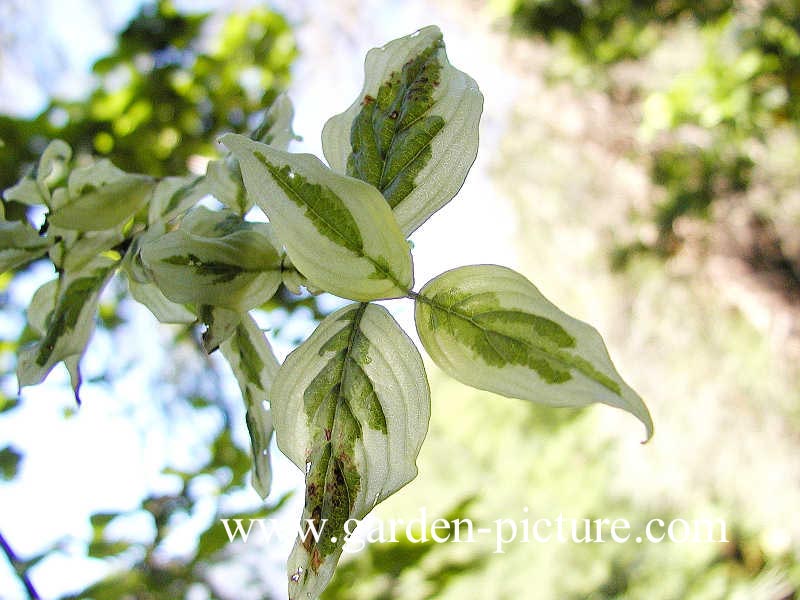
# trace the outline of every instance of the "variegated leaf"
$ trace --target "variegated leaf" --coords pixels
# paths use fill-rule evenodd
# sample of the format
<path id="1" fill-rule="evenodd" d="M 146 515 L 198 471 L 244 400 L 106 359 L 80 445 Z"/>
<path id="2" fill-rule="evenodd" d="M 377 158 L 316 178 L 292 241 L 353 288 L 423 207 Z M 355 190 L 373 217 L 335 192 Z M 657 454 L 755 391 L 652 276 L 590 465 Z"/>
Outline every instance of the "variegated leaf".
<path id="1" fill-rule="evenodd" d="M 262 498 L 268 497 L 271 484 L 271 476 L 269 447 L 273 431 L 272 416 L 269 409 L 271 388 L 279 368 L 279 364 L 264 333 L 249 314 L 244 314 L 234 332 L 220 347 L 222 353 L 230 365 L 238 382 L 245 402 L 247 427 L 250 435 L 253 460 L 253 486 Z"/>
<path id="2" fill-rule="evenodd" d="M 306 342 L 290 354 L 279 371 L 272 388 L 272 405 L 278 446 L 306 475 L 306 494 L 303 523 L 313 522 L 321 536 L 318 540 L 309 532 L 297 540 L 288 562 L 290 599 L 317 598 L 332 576 L 346 540 L 345 524 L 348 519 L 363 519 L 373 507 L 413 479 L 417 472 L 415 461 L 427 431 L 430 412 L 429 390 L 421 358 L 415 346 L 384 308 L 374 304 L 351 304 L 328 316 Z"/>
<path id="3" fill-rule="evenodd" d="M 146 307 L 160 322 L 165 323 L 187 324 L 195 322 L 197 318 L 195 314 L 182 304 L 173 302 L 166 297 L 154 282 L 150 272 L 142 262 L 140 248 L 157 239 L 165 233 L 165 222 L 158 221 L 132 239 L 122 262 L 122 269 L 128 281 L 129 290 L 133 298 Z"/>
<path id="4" fill-rule="evenodd" d="M 42 154 L 38 163 L 35 174 L 35 179 L 41 195 L 46 205 L 52 208 L 51 199 L 51 189 L 59 183 L 67 174 L 69 167 L 69 162 L 72 156 L 72 149 L 65 141 L 56 139 L 50 142 Z"/>
<path id="5" fill-rule="evenodd" d="M 199 311 L 199 320 L 204 324 L 206 328 L 202 335 L 202 344 L 205 351 L 210 354 L 217 350 L 222 343 L 233 335 L 242 319 L 242 313 L 238 311 L 219 306 L 201 305 Z"/>
<path id="6" fill-rule="evenodd" d="M 301 139 L 293 132 L 292 123 L 294 116 L 294 110 L 288 95 L 280 94 L 275 100 L 267 111 L 260 125 L 250 135 L 251 139 L 271 146 L 281 150 L 287 150 L 291 141 Z"/>
<path id="7" fill-rule="evenodd" d="M 122 225 L 147 203 L 156 182 L 148 176 L 129 174 L 117 168 L 109 161 L 104 159 L 90 166 L 75 170 L 71 173 L 67 190 L 69 199 L 65 204 L 57 206 L 53 203 L 53 210 L 48 217 L 48 222 L 60 228 L 81 231 L 99 231 L 111 229 Z"/>
<path id="8" fill-rule="evenodd" d="M 239 167 L 238 162 L 232 155 L 227 157 L 209 162 L 205 177 L 205 183 L 210 193 L 221 203 L 230 209 L 241 215 L 245 215 L 253 206 L 253 201 L 246 194 Z"/>
<path id="9" fill-rule="evenodd" d="M 242 311 L 256 307 L 265 302 L 275 294 L 281 279 L 280 265 L 281 259 L 269 224 L 247 222 L 231 211 L 211 211 L 201 206 L 186 215 L 179 229 L 168 233 L 143 245 L 140 252 L 143 263 L 152 275 L 155 282 L 168 299 L 179 304 L 193 303 L 220 306 Z"/>
<path id="10" fill-rule="evenodd" d="M 12 270 L 46 254 L 51 240 L 40 236 L 27 222 L 0 220 L 0 274 Z"/>
<path id="11" fill-rule="evenodd" d="M 43 324 L 41 314 L 53 291 L 53 283 L 47 283 L 40 300 L 35 303 L 36 311 L 32 328 L 40 329 L 45 326 L 43 338 L 25 347 L 20 351 L 17 366 L 17 374 L 20 387 L 41 383 L 56 363 L 69 357 L 80 356 L 83 352 L 94 329 L 95 314 L 100 293 L 113 273 L 118 262 L 107 258 L 100 256 L 87 263 L 81 271 L 64 273 L 58 283 L 58 288 L 53 308 L 45 318 Z"/>
<path id="12" fill-rule="evenodd" d="M 129 277 L 128 282 L 129 290 L 133 298 L 147 308 L 156 318 L 160 323 L 183 324 L 189 324 L 198 320 L 195 314 L 184 306 L 168 299 L 154 283 L 141 283 Z"/>
<path id="13" fill-rule="evenodd" d="M 211 194 L 229 208 L 244 216 L 253 206 L 253 199 L 246 194 L 238 161 L 234 156 L 230 155 L 221 159 L 212 161 L 208 164 L 206 176 L 207 184 Z M 261 123 L 250 135 L 251 139 L 264 143 L 281 150 L 287 150 L 290 142 L 295 139 L 301 139 L 292 131 L 292 123 L 294 112 L 291 102 L 286 94 L 280 94 L 266 112 Z"/>
<path id="14" fill-rule="evenodd" d="M 41 192 L 39 187 L 33 174 L 27 174 L 20 179 L 14 186 L 5 189 L 2 196 L 7 201 L 14 201 L 30 206 L 45 205 L 45 199 Z"/>
<path id="15" fill-rule="evenodd" d="M 360 181 L 333 172 L 314 156 L 306 154 L 290 154 L 235 134 L 227 134 L 221 140 L 239 160 L 247 192 L 268 216 L 294 265 L 314 286 L 343 297 L 361 301 L 405 296 L 413 282 L 410 250 L 389 207 L 375 188 Z"/>
<path id="16" fill-rule="evenodd" d="M 204 196 L 210 193 L 205 178 L 201 177 L 187 176 L 189 177 L 167 177 L 158 182 L 154 189 L 148 205 L 148 223 L 152 224 L 160 220 L 169 221 L 192 207 Z"/>
<path id="17" fill-rule="evenodd" d="M 298 271 L 289 258 L 285 255 L 282 266 L 282 282 L 287 289 L 291 292 L 298 295 L 303 294 L 301 287 L 306 289 L 309 294 L 316 295 L 322 293 L 322 290 L 311 285 L 303 274 Z"/>
<path id="18" fill-rule="evenodd" d="M 477 265 L 453 269 L 433 279 L 424 286 L 416 299 L 415 320 L 420 339 L 433 360 L 450 375 L 467 385 L 509 396 L 554 406 L 580 406 L 601 402 L 630 412 L 646 426 L 648 440 L 652 436 L 653 426 L 648 409 L 635 391 L 627 385 L 615 369 L 600 335 L 593 327 L 564 313 L 545 298 L 531 282 L 511 269 L 493 265 Z"/>
<path id="19" fill-rule="evenodd" d="M 380 190 L 392 208 L 405 235 L 409 235 L 433 214 L 453 198 L 461 187 L 477 155 L 478 143 L 478 126 L 483 104 L 483 97 L 476 82 L 469 76 L 455 68 L 448 61 L 441 32 L 436 26 L 430 26 L 367 53 L 364 88 L 347 111 L 331 118 L 323 129 L 323 147 L 326 159 L 334 169 L 365 181 Z"/>

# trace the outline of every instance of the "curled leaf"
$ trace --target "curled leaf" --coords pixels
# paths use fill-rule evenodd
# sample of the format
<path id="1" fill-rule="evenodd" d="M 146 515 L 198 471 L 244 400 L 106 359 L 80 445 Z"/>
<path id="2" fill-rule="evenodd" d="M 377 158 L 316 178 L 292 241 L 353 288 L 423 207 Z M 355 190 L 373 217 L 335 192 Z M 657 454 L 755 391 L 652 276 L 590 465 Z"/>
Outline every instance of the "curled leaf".
<path id="1" fill-rule="evenodd" d="M 619 375 L 597 330 L 563 312 L 545 298 L 531 282 L 511 269 L 494 265 L 476 265 L 457 268 L 434 278 L 423 287 L 416 300 L 415 321 L 421 341 L 433 360 L 450 375 L 467 385 L 513 397 L 553 406 L 572 407 L 601 402 L 630 412 L 646 426 L 647 440 L 652 436 L 653 426 L 649 411 L 640 397 Z"/>
<path id="2" fill-rule="evenodd" d="M 322 138 L 325 156 L 332 168 L 369 183 L 380 190 L 391 207 L 404 234 L 409 235 L 433 214 L 453 198 L 461 187 L 477 155 L 478 143 L 478 125 L 483 105 L 483 97 L 475 80 L 449 63 L 440 29 L 430 26 L 369 51 L 366 58 L 364 87 L 356 100 L 345 112 L 331 118 L 325 125 Z"/>

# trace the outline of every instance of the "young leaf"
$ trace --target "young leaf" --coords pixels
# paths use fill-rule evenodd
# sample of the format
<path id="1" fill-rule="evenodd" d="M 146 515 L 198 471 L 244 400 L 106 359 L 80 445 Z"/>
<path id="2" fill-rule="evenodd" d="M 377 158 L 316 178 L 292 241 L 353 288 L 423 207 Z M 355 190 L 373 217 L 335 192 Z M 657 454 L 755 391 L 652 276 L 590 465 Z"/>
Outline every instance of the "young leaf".
<path id="1" fill-rule="evenodd" d="M 231 337 L 240 323 L 242 318 L 242 313 L 237 311 L 218 306 L 201 305 L 199 311 L 200 321 L 205 324 L 206 328 L 202 335 L 202 344 L 205 351 L 210 354 L 216 350 L 223 342 Z"/>
<path id="2" fill-rule="evenodd" d="M 315 295 L 322 293 L 322 290 L 311 285 L 303 274 L 299 272 L 288 257 L 284 256 L 282 267 L 282 282 L 287 289 L 294 294 L 299 295 L 303 293 L 301 287 L 305 288 L 310 294 Z"/>
<path id="3" fill-rule="evenodd" d="M 45 204 L 45 198 L 43 197 L 35 178 L 32 174 L 27 174 L 20 179 L 15 185 L 4 190 L 2 197 L 7 201 L 13 201 L 32 206 L 41 205 Z"/>
<path id="4" fill-rule="evenodd" d="M 648 439 L 652 436 L 653 426 L 649 412 L 642 400 L 623 380 L 614 367 L 599 333 L 592 327 L 564 313 L 545 298 L 531 282 L 511 269 L 494 265 L 476 265 L 454 269 L 434 278 L 423 287 L 416 299 L 415 320 L 420 339 L 433 360 L 444 370 L 459 381 L 477 388 L 553 406 L 580 406 L 600 402 L 629 411 L 645 425 Z"/>
<path id="5" fill-rule="evenodd" d="M 247 192 L 268 216 L 293 263 L 312 285 L 346 298 L 362 301 L 405 296 L 413 281 L 410 250 L 388 206 L 376 189 L 360 181 L 333 172 L 314 156 L 306 154 L 290 154 L 250 140 L 244 136 L 228 133 L 221 140 L 239 160 Z"/>
<path id="6" fill-rule="evenodd" d="M 35 179 L 41 195 L 47 205 L 51 207 L 51 188 L 55 186 L 66 174 L 68 170 L 68 163 L 72 156 L 72 149 L 66 142 L 57 139 L 50 142 L 42 154 L 36 168 Z"/>
<path id="7" fill-rule="evenodd" d="M 94 318 L 100 293 L 114 271 L 117 262 L 101 256 L 89 262 L 81 271 L 64 274 L 58 285 L 58 292 L 52 311 L 45 319 L 46 330 L 42 339 L 25 347 L 20 351 L 17 367 L 17 374 L 20 387 L 40 383 L 56 363 L 69 357 L 81 355 L 94 329 Z M 37 323 L 31 327 L 42 329 L 41 317 L 42 307 L 48 302 L 53 290 L 53 283 L 45 283 L 46 289 L 41 292 L 41 299 L 36 302 L 36 315 L 32 317 Z"/>
<path id="8" fill-rule="evenodd" d="M 262 498 L 266 498 L 269 493 L 271 482 L 269 447 L 273 431 L 272 415 L 269 410 L 270 390 L 279 368 L 279 364 L 266 337 L 249 314 L 245 314 L 232 335 L 220 347 L 222 353 L 230 365 L 239 384 L 246 405 L 246 422 L 250 436 L 253 461 L 253 486 Z"/>
<path id="9" fill-rule="evenodd" d="M 77 169 L 70 177 L 68 191 L 70 199 L 66 204 L 57 208 L 49 215 L 48 220 L 51 224 L 62 228 L 83 231 L 100 231 L 114 228 L 123 224 L 145 204 L 155 185 L 154 180 L 147 176 L 124 173 L 106 161 L 101 161 L 85 169 L 89 171 L 81 174 Z"/>
<path id="10" fill-rule="evenodd" d="M 355 102 L 345 112 L 331 118 L 324 127 L 322 137 L 324 154 L 332 168 L 367 182 L 380 190 L 392 208 L 404 234 L 409 235 L 433 214 L 453 198 L 461 187 L 477 155 L 478 143 L 478 126 L 483 104 L 483 97 L 475 80 L 448 63 L 441 31 L 436 26 L 430 26 L 367 53 L 364 86 Z"/>
<path id="11" fill-rule="evenodd" d="M 220 306 L 242 311 L 256 307 L 271 298 L 277 290 L 281 279 L 280 264 L 281 260 L 269 224 L 247 222 L 231 211 L 212 211 L 201 207 L 186 215 L 180 228 L 143 245 L 140 252 L 143 263 L 150 272 L 159 288 L 169 300 L 179 304 L 193 303 Z"/>
<path id="12" fill-rule="evenodd" d="M 204 177 L 167 177 L 158 182 L 153 191 L 148 207 L 148 223 L 152 224 L 160 220 L 168 221 L 189 209 L 199 200 L 210 192 Z"/>
<path id="13" fill-rule="evenodd" d="M 246 195 L 238 163 L 234 157 L 228 155 L 227 157 L 209 162 L 206 172 L 205 181 L 209 191 L 217 200 L 240 215 L 244 215 L 253 207 L 253 201 Z"/>
<path id="14" fill-rule="evenodd" d="M 415 461 L 427 431 L 430 409 L 429 390 L 421 358 L 415 346 L 383 307 L 372 304 L 352 304 L 326 317 L 307 341 L 289 355 L 277 374 L 272 390 L 272 405 L 278 446 L 306 475 L 306 494 L 303 523 L 312 522 L 321 535 L 317 540 L 310 532 L 297 540 L 288 562 L 290 599 L 317 598 L 332 576 L 346 540 L 345 524 L 348 519 L 361 519 L 376 505 L 414 478 L 417 472 Z"/>
<path id="15" fill-rule="evenodd" d="M 287 150 L 291 140 L 301 139 L 293 132 L 292 125 L 294 110 L 291 102 L 287 94 L 280 94 L 275 100 L 267 111 L 261 124 L 251 134 L 251 139 L 271 146 L 281 150 Z"/>
<path id="16" fill-rule="evenodd" d="M 169 323 L 186 324 L 196 322 L 197 316 L 183 305 L 169 300 L 154 283 L 150 272 L 143 263 L 141 257 L 141 247 L 145 246 L 163 235 L 165 231 L 165 222 L 157 221 L 132 239 L 129 247 L 122 261 L 122 268 L 128 281 L 129 290 L 133 298 L 150 310 L 153 315 L 162 323 Z"/>
<path id="17" fill-rule="evenodd" d="M 0 220 L 0 274 L 25 264 L 45 254 L 50 244 L 50 240 L 41 236 L 26 222 Z"/>
<path id="18" fill-rule="evenodd" d="M 253 200 L 246 194 L 238 161 L 234 156 L 229 155 L 221 159 L 212 161 L 208 164 L 206 176 L 207 184 L 210 191 L 219 201 L 241 215 L 245 215 L 253 206 Z M 253 140 L 264 143 L 281 150 L 287 150 L 290 142 L 295 139 L 301 139 L 292 131 L 292 122 L 294 114 L 291 102 L 286 94 L 280 94 L 267 111 L 261 124 L 254 130 L 250 136 Z"/>
<path id="19" fill-rule="evenodd" d="M 170 301 L 154 283 L 141 283 L 129 276 L 128 281 L 129 291 L 134 299 L 145 306 L 156 318 L 160 323 L 183 324 L 190 324 L 197 320 L 197 316 L 181 304 Z"/>

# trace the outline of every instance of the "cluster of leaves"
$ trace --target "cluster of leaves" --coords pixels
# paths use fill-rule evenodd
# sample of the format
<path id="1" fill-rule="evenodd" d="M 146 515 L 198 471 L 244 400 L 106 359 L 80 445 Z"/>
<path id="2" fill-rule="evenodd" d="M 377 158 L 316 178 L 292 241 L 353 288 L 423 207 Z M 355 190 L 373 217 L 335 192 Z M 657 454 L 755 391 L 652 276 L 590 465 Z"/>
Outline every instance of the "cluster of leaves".
<path id="1" fill-rule="evenodd" d="M 683 0 L 670 0 L 662 2 L 651 2 L 639 0 L 584 1 L 576 0 L 512 0 L 501 7 L 511 18 L 518 29 L 543 35 L 551 42 L 565 46 L 583 60 L 596 64 L 609 64 L 626 59 L 636 59 L 654 48 L 661 34 L 660 26 L 666 23 L 673 23 L 682 18 L 689 17 L 700 23 L 715 19 L 730 10 L 735 3 L 731 0 L 716 0 L 700 3 Z"/>
<path id="2" fill-rule="evenodd" d="M 29 325 L 41 337 L 19 351 L 17 371 L 20 386 L 38 384 L 58 362 L 65 362 L 77 394 L 80 383 L 79 362 L 91 335 L 99 295 L 116 272 L 124 273 L 132 296 L 164 323 L 204 322 L 203 346 L 210 353 L 219 348 L 235 374 L 245 402 L 252 447 L 254 488 L 265 498 L 270 488 L 269 442 L 274 431 L 279 448 L 305 475 L 304 535 L 298 537 L 287 564 L 290 598 L 317 598 L 332 577 L 347 538 L 348 522 L 361 520 L 379 503 L 417 476 L 416 459 L 428 429 L 430 392 L 419 350 L 378 300 L 408 298 L 414 301 L 417 333 L 432 359 L 453 377 L 471 386 L 552 406 L 584 406 L 598 401 L 628 411 L 644 423 L 649 439 L 653 425 L 644 402 L 619 376 L 597 331 L 554 307 L 523 275 L 497 265 L 473 265 L 447 271 L 415 291 L 409 235 L 458 193 L 476 156 L 483 97 L 474 80 L 448 63 L 441 32 L 433 25 L 367 53 L 364 88 L 348 110 L 329 119 L 321 135 L 328 166 L 312 155 L 290 153 L 292 108 L 287 98 L 279 97 L 250 136 L 230 132 L 219 139 L 231 153 L 209 164 L 204 177 L 156 177 L 128 173 L 101 159 L 85 167 L 73 167 L 70 147 L 58 140 L 48 145 L 35 170 L 3 193 L 6 199 L 42 209 L 46 218 L 38 233 L 25 221 L 2 221 L 0 255 L 3 272 L 47 254 L 59 276 L 36 291 L 28 312 Z M 354 301 L 332 314 L 280 365 L 250 313 L 273 297 L 282 283 L 293 291 L 327 292 Z M 214 210 L 199 202 L 212 195 L 222 207 Z M 254 206 L 270 221 L 252 220 Z"/>
<path id="3" fill-rule="evenodd" d="M 203 33 L 209 23 L 209 14 L 185 14 L 177 12 L 169 0 L 160 0 L 155 4 L 147 4 L 119 35 L 115 50 L 97 61 L 93 68 L 96 84 L 87 99 L 69 101 L 56 99 L 35 119 L 29 120 L 0 117 L 0 138 L 6 143 L 0 155 L 0 188 L 6 188 L 16 180 L 20 166 L 34 162 L 42 152 L 47 139 L 59 138 L 68 140 L 77 154 L 98 154 L 112 157 L 116 165 L 125 170 L 159 176 L 184 172 L 191 156 L 214 156 L 214 138 L 224 131 L 245 131 L 249 126 L 248 117 L 274 101 L 279 91 L 288 84 L 290 66 L 297 52 L 289 25 L 281 15 L 265 8 L 258 8 L 228 16 L 213 37 L 211 47 L 207 49 Z"/>
<path id="4" fill-rule="evenodd" d="M 655 49 L 676 26 L 692 22 L 702 37 L 702 52 L 695 66 L 678 74 L 664 89 L 636 89 L 632 97 L 643 97 L 644 128 L 649 134 L 662 133 L 650 156 L 652 180 L 665 190 L 664 198 L 654 207 L 652 218 L 658 229 L 657 239 L 624 249 L 615 259 L 622 265 L 633 250 L 652 250 L 669 257 L 682 243 L 673 226 L 681 216 L 708 217 L 714 199 L 746 191 L 751 183 L 753 146 L 763 142 L 771 128 L 786 126 L 799 134 L 800 103 L 800 7 L 790 0 L 772 0 L 747 6 L 727 0 L 700 3 L 671 0 L 666 2 L 547 0 L 515 0 L 504 7 L 518 29 L 541 35 L 565 49 L 577 60 L 569 67 L 570 75 L 580 80 L 602 80 L 609 85 L 607 68 L 625 60 L 639 60 Z M 684 135 L 681 131 L 701 127 L 709 136 Z"/>

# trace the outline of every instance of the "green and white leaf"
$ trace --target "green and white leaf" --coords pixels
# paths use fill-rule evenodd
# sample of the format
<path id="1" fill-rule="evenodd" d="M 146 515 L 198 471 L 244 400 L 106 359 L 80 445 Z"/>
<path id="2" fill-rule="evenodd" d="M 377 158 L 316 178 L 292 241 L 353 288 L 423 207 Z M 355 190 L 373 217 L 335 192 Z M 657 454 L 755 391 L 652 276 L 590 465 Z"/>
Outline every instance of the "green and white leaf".
<path id="1" fill-rule="evenodd" d="M 238 161 L 234 156 L 229 155 L 221 159 L 210 162 L 207 167 L 206 178 L 210 193 L 222 203 L 239 214 L 244 216 L 253 206 L 253 200 L 246 194 Z M 250 136 L 253 140 L 264 143 L 281 150 L 286 150 L 292 140 L 301 139 L 292 131 L 292 123 L 294 112 L 291 102 L 286 94 L 280 94 L 266 112 L 261 123 Z"/>
<path id="2" fill-rule="evenodd" d="M 61 270 L 75 271 L 79 270 L 96 256 L 113 248 L 124 241 L 125 237 L 119 229 L 111 229 L 109 230 L 81 233 L 72 241 L 62 244 L 63 254 L 59 260 L 54 262 Z"/>
<path id="3" fill-rule="evenodd" d="M 511 269 L 494 265 L 476 265 L 454 269 L 434 278 L 423 287 L 416 301 L 415 316 L 417 330 L 424 346 L 436 364 L 453 377 L 470 386 L 551 406 L 572 407 L 601 402 L 630 412 L 646 426 L 648 440 L 652 435 L 653 426 L 649 411 L 640 397 L 618 374 L 599 333 L 593 327 L 564 313 L 544 297 L 531 282 Z"/>
<path id="4" fill-rule="evenodd" d="M 188 176 L 186 177 L 167 177 L 158 182 L 153 191 L 148 207 L 148 223 L 152 224 L 160 220 L 169 221 L 192 207 L 204 196 L 210 192 L 204 177 Z"/>
<path id="5" fill-rule="evenodd" d="M 1 220 L 0 225 L 0 273 L 4 273 L 23 265 L 45 254 L 51 242 L 48 238 L 42 237 L 26 222 Z"/>
<path id="6" fill-rule="evenodd" d="M 134 299 L 145 306 L 156 318 L 160 323 L 181 324 L 189 324 L 198 320 L 195 314 L 184 306 L 169 300 L 154 283 L 141 283 L 128 276 L 129 291 Z"/>
<path id="7" fill-rule="evenodd" d="M 314 286 L 342 297 L 361 301 L 405 296 L 413 282 L 410 250 L 389 207 L 375 188 L 358 180 L 333 172 L 314 156 L 307 154 L 290 154 L 253 141 L 242 135 L 227 134 L 221 140 L 239 160 L 247 192 L 268 216 L 294 265 Z"/>
<path id="8" fill-rule="evenodd" d="M 206 185 L 209 192 L 220 202 L 227 207 L 241 215 L 245 215 L 253 206 L 253 200 L 247 196 L 237 160 L 231 156 L 209 162 L 205 177 Z"/>
<path id="9" fill-rule="evenodd" d="M 70 357 L 81 356 L 94 329 L 95 315 L 100 293 L 114 271 L 117 262 L 101 256 L 91 261 L 81 271 L 63 274 L 57 285 L 58 289 L 52 309 L 42 320 L 42 314 L 53 298 L 53 282 L 47 282 L 34 298 L 31 328 L 43 332 L 43 338 L 27 346 L 20 351 L 17 366 L 17 374 L 20 387 L 41 383 L 56 363 Z"/>
<path id="10" fill-rule="evenodd" d="M 412 342 L 383 307 L 373 304 L 352 304 L 328 316 L 306 342 L 290 354 L 279 371 L 272 389 L 272 407 L 278 446 L 306 475 L 306 495 L 303 523 L 313 522 L 322 534 L 318 542 L 310 534 L 297 540 L 288 561 L 289 597 L 293 599 L 317 598 L 332 576 L 345 542 L 344 524 L 349 519 L 362 519 L 379 503 L 413 479 L 417 475 L 416 458 L 427 431 L 430 412 L 429 390 L 421 357 Z"/>
<path id="11" fill-rule="evenodd" d="M 69 167 L 69 162 L 72 156 L 72 149 L 66 142 L 57 139 L 50 142 L 41 156 L 36 169 L 35 179 L 41 195 L 46 205 L 52 208 L 51 199 L 51 189 L 61 182 L 67 175 Z"/>
<path id="12" fill-rule="evenodd" d="M 285 255 L 282 266 L 282 282 L 290 292 L 299 295 L 303 293 L 301 288 L 305 288 L 310 294 L 315 295 L 322 293 L 322 290 L 311 285 L 305 276 L 297 270 L 289 258 Z"/>
<path id="13" fill-rule="evenodd" d="M 122 262 L 122 268 L 128 281 L 129 290 L 134 299 L 145 306 L 161 323 L 187 324 L 195 322 L 197 318 L 195 313 L 182 304 L 173 302 L 166 297 L 154 282 L 151 273 L 143 263 L 141 257 L 141 247 L 162 236 L 166 230 L 164 221 L 158 221 L 133 238 Z"/>
<path id="14" fill-rule="evenodd" d="M 39 187 L 33 174 L 27 174 L 20 179 L 15 185 L 4 190 L 3 197 L 6 201 L 14 201 L 30 206 L 45 205 L 45 199 L 41 192 Z"/>
<path id="15" fill-rule="evenodd" d="M 129 174 L 117 168 L 106 158 L 86 167 L 74 170 L 70 175 L 67 190 L 69 199 L 67 203 L 54 209 L 48 217 L 49 223 L 61 228 L 82 231 L 99 231 L 111 229 L 122 225 L 144 206 L 155 186 L 155 181 L 150 177 L 143 175 Z"/>
<path id="16" fill-rule="evenodd" d="M 142 245 L 140 255 L 145 268 L 150 272 L 156 284 L 168 299 L 179 304 L 193 303 L 220 306 L 242 311 L 261 305 L 274 295 L 281 281 L 280 256 L 269 224 L 245 222 L 237 215 L 229 211 L 213 211 L 200 207 L 186 215 L 180 228 Z"/>
<path id="17" fill-rule="evenodd" d="M 26 311 L 27 321 L 29 326 L 39 337 L 43 337 L 46 333 L 47 329 L 47 318 L 52 312 L 55 306 L 59 287 L 59 279 L 53 279 L 43 284 L 36 290 Z"/>
<path id="18" fill-rule="evenodd" d="M 483 105 L 483 97 L 475 80 L 449 63 L 440 29 L 430 25 L 411 35 L 395 40 L 384 46 L 370 50 L 366 57 L 364 86 L 359 96 L 345 112 L 331 118 L 325 125 L 322 138 L 325 157 L 332 168 L 367 182 L 379 189 L 393 209 L 403 233 L 408 236 L 433 214 L 453 198 L 461 187 L 477 155 L 478 143 L 478 126 Z"/>
<path id="19" fill-rule="evenodd" d="M 242 313 L 238 311 L 218 306 L 201 305 L 199 309 L 199 318 L 206 328 L 202 335 L 202 345 L 207 354 L 211 354 L 225 341 L 231 337 L 242 320 Z"/>
<path id="20" fill-rule="evenodd" d="M 238 382 L 246 406 L 246 422 L 250 436 L 253 461 L 253 486 L 262 498 L 267 498 L 271 485 L 271 475 L 269 447 L 273 431 L 272 415 L 269 409 L 271 388 L 279 368 L 279 364 L 264 333 L 249 314 L 244 314 L 234 332 L 219 348 L 230 365 Z"/>
<path id="21" fill-rule="evenodd" d="M 280 94 L 266 112 L 263 120 L 250 136 L 254 140 L 281 150 L 287 150 L 291 141 L 301 139 L 293 132 L 292 123 L 294 116 L 294 109 L 288 95 Z"/>

